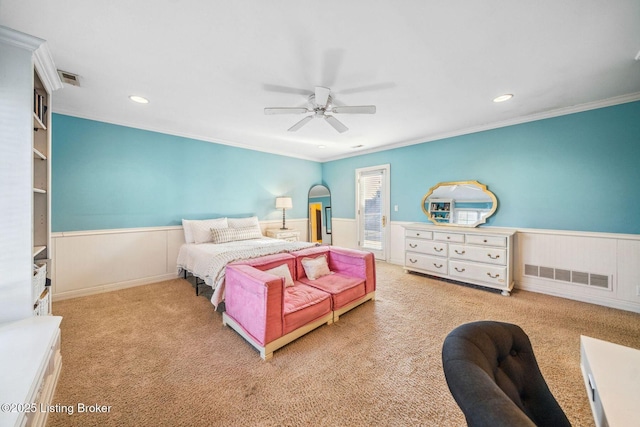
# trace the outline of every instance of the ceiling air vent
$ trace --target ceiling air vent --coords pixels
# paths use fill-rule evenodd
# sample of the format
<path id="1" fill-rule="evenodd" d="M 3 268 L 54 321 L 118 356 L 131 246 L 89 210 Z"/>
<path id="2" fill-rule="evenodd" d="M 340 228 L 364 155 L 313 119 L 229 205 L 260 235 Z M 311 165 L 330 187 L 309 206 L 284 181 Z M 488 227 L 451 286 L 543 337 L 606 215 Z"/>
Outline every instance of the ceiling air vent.
<path id="1" fill-rule="evenodd" d="M 80 86 L 79 77 L 78 75 L 68 72 L 60 70 L 57 70 L 59 76 L 63 83 L 66 83 L 75 86 Z"/>

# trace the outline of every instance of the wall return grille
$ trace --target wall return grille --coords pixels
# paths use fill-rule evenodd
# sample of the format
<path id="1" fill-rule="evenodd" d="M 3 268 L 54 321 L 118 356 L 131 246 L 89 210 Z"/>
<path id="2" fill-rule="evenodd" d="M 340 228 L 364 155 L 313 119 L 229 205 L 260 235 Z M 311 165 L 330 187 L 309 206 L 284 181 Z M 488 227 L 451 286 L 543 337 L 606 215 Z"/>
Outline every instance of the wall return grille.
<path id="1" fill-rule="evenodd" d="M 610 276 L 606 275 L 587 272 L 564 269 L 526 264 L 524 264 L 524 275 L 527 276 L 538 277 L 551 280 L 571 283 L 589 286 L 602 289 L 607 289 L 611 290 L 611 280 Z"/>

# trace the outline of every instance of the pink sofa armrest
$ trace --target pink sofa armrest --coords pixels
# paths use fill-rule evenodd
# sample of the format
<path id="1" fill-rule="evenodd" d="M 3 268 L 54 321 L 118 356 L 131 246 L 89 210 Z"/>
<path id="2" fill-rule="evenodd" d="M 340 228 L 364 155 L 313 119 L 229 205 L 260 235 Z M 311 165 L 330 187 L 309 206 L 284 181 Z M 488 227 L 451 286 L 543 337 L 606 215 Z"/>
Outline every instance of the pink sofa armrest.
<path id="1" fill-rule="evenodd" d="M 328 258 L 329 268 L 331 271 L 354 277 L 365 279 L 365 292 L 368 293 L 375 291 L 376 287 L 376 282 L 375 259 L 373 254 L 369 252 L 345 248 L 330 246 L 321 246 L 294 252 L 296 256 L 296 269 L 297 279 L 306 277 L 301 261 L 305 257 L 316 257 L 322 254 L 326 254 Z"/>
<path id="2" fill-rule="evenodd" d="M 227 314 L 240 324 L 244 330 L 263 346 L 283 335 L 283 311 L 284 279 L 280 277 L 264 272 L 248 265 L 235 264 L 226 266 L 225 291 L 225 302 Z"/>

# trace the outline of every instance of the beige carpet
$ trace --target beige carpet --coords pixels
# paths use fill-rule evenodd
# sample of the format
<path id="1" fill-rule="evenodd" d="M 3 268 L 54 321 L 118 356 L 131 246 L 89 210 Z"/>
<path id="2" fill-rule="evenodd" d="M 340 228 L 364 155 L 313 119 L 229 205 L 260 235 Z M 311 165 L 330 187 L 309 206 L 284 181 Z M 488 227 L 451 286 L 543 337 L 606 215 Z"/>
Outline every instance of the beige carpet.
<path id="1" fill-rule="evenodd" d="M 263 362 L 256 351 L 232 330 L 221 325 L 221 316 L 205 297 L 196 297 L 192 285 L 181 279 L 53 303 L 54 314 L 65 316 L 62 325 L 63 368 L 53 403 L 61 405 L 111 405 L 109 413 L 50 414 L 48 426 L 316 426 L 460 426 L 466 423 L 448 390 L 441 367 L 441 345 L 448 331 L 463 323 L 486 318 L 520 324 L 530 337 L 544 377 L 574 426 L 594 425 L 579 366 L 579 336 L 583 334 L 640 349 L 640 315 L 628 312 L 522 291 L 507 297 L 491 292 L 404 273 L 401 267 L 378 262 L 377 298 L 342 316 L 338 323 L 320 328 L 275 352 L 272 361 Z"/>

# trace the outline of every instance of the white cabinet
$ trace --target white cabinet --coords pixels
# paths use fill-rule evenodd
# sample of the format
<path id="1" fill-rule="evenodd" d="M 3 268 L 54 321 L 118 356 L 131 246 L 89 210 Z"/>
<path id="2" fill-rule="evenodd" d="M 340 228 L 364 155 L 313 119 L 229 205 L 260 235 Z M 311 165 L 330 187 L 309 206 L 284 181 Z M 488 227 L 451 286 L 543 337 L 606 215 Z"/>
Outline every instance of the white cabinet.
<path id="1" fill-rule="evenodd" d="M 62 318 L 58 316 L 48 316 L 44 317 L 31 317 L 18 321 L 0 325 L 0 362 L 0 401 L 3 405 L 3 409 L 0 413 L 0 426 L 42 426 L 46 424 L 47 417 L 61 369 L 62 362 L 60 348 L 60 323 Z"/>
<path id="2" fill-rule="evenodd" d="M 290 229 L 285 230 L 277 229 L 266 229 L 266 233 L 267 237 L 275 238 L 284 240 L 292 242 L 299 240 L 300 232 L 296 230 Z"/>
<path id="3" fill-rule="evenodd" d="M 429 206 L 429 214 L 433 221 L 440 223 L 449 223 L 453 222 L 454 204 L 454 199 L 444 199 L 434 198 L 430 199 Z"/>
<path id="4" fill-rule="evenodd" d="M 0 71 L 0 108 L 4 122 L 0 128 L 0 200 L 3 207 L 0 211 L 0 251 L 3 255 L 0 260 L 0 323 L 17 320 L 36 314 L 50 314 L 50 291 L 36 284 L 34 264 L 41 266 L 48 263 L 52 256 L 50 241 L 50 204 L 51 91 L 63 87 L 44 40 L 0 26 L 0 55 L 2 59 Z"/>
<path id="5" fill-rule="evenodd" d="M 503 295 L 509 295 L 514 286 L 513 277 L 513 263 L 512 244 L 514 231 L 509 230 L 484 228 L 452 229 L 447 227 L 418 223 L 405 225 L 405 256 L 404 267 L 407 272 L 416 272 L 501 290 Z"/>

